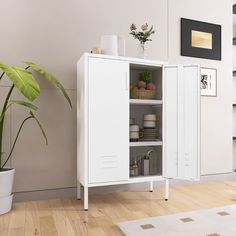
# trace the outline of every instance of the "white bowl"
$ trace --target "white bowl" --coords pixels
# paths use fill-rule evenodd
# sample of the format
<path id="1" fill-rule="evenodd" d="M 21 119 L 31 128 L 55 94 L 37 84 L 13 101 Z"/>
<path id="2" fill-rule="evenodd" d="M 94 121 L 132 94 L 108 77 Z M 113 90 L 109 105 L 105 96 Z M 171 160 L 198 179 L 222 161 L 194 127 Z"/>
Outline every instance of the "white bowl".
<path id="1" fill-rule="evenodd" d="M 156 126 L 156 121 L 145 121 L 144 119 L 143 126 L 146 128 L 155 128 Z"/>
<path id="2" fill-rule="evenodd" d="M 144 116 L 144 121 L 156 121 L 156 119 L 157 119 L 155 114 L 147 114 L 145 115 Z"/>

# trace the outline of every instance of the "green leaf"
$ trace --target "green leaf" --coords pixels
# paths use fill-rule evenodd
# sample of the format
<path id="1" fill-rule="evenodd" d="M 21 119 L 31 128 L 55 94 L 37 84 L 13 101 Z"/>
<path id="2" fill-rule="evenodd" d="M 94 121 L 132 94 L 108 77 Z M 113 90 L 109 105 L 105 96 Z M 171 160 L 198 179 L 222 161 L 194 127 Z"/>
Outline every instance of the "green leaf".
<path id="1" fill-rule="evenodd" d="M 39 108 L 38 107 L 31 103 L 21 100 L 10 100 L 9 102 L 10 106 L 12 104 L 16 104 L 24 106 L 32 110 L 36 110 L 35 111 Z"/>
<path id="2" fill-rule="evenodd" d="M 43 68 L 31 62 L 23 62 L 28 65 L 35 71 L 41 74 L 42 75 L 55 86 L 60 89 L 63 94 L 67 100 L 71 108 L 72 108 L 72 104 L 70 99 L 66 91 L 63 86 L 54 76 L 49 73 Z"/>
<path id="3" fill-rule="evenodd" d="M 0 69 L 4 72 L 5 72 L 8 77 L 13 83 L 20 92 L 27 98 L 31 101 L 32 101 L 38 97 L 40 93 L 40 88 L 36 80 L 32 74 L 33 73 L 29 72 L 22 68 L 14 66 L 15 67 L 8 67 L 7 65 L 1 64 L 0 65 Z"/>
<path id="4" fill-rule="evenodd" d="M 48 145 L 48 142 L 46 134 L 41 124 L 38 119 L 37 119 L 32 111 L 30 111 L 30 115 L 31 115 L 34 120 L 35 118 L 35 120 L 37 123 L 45 139 L 46 145 Z"/>
<path id="5" fill-rule="evenodd" d="M 140 75 L 139 79 L 142 81 L 146 82 L 147 83 L 151 82 L 151 73 L 148 71 L 144 71 L 140 73 Z"/>

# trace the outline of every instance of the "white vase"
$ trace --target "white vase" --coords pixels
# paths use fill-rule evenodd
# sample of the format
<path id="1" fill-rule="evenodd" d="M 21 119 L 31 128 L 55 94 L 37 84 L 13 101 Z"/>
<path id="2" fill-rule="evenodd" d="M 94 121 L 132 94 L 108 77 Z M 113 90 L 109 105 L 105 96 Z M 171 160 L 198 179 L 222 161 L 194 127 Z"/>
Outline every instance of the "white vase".
<path id="1" fill-rule="evenodd" d="M 123 37 L 116 35 L 102 35 L 101 38 L 101 44 L 100 46 L 102 50 L 102 54 L 112 55 L 117 56 L 125 56 L 125 40 Z"/>
<path id="2" fill-rule="evenodd" d="M 137 57 L 139 58 L 146 59 L 147 57 L 147 50 L 145 44 L 146 43 L 140 42 L 137 49 Z"/>
<path id="3" fill-rule="evenodd" d="M 12 190 L 13 186 L 15 169 L 7 169 L 3 171 L 1 169 L 0 174 L 0 215 L 4 214 L 10 211 L 12 207 L 12 201 L 13 197 Z"/>

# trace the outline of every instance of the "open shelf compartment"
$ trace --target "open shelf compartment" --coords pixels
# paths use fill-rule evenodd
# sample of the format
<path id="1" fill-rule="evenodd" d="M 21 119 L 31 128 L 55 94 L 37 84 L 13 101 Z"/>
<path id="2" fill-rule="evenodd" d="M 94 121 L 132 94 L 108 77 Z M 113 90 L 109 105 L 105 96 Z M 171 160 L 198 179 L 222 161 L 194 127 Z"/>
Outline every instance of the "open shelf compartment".
<path id="1" fill-rule="evenodd" d="M 131 91 L 130 93 L 131 103 L 136 104 L 134 103 L 138 103 L 138 101 L 132 101 L 133 99 L 136 100 L 137 98 L 132 96 L 132 89 L 138 85 L 139 77 L 140 79 L 140 74 L 143 72 L 149 72 L 151 76 L 151 83 L 155 85 L 155 89 L 153 90 L 155 93 L 154 97 L 151 99 L 146 99 L 151 101 L 154 100 L 160 100 L 155 102 L 161 105 L 162 95 L 162 73 L 163 69 L 162 66 L 152 66 L 144 65 L 130 64 L 130 85 Z M 143 101 L 142 104 L 148 104 L 148 102 L 147 101 Z M 145 100 L 145 98 L 141 99 L 139 100 Z M 140 90 L 140 89 L 141 88 L 137 89 Z M 147 92 L 147 87 L 146 90 Z"/>
<path id="2" fill-rule="evenodd" d="M 137 142 L 132 142 L 130 143 L 135 143 L 139 142 L 139 143 L 148 141 L 149 142 L 156 142 L 155 145 L 160 145 L 160 143 L 162 140 L 162 106 L 148 106 L 138 105 L 132 106 L 131 104 L 130 109 L 130 118 L 134 123 L 134 124 L 139 126 L 140 128 L 140 137 L 137 141 L 136 139 Z M 144 125 L 144 120 L 143 122 L 144 116 L 144 115 L 148 114 L 155 114 L 156 116 L 157 121 L 156 122 L 156 128 L 155 126 L 156 132 L 156 137 L 157 138 L 148 140 L 149 139 L 143 139 L 142 137 Z M 131 144 L 130 146 L 135 146 L 135 144 Z"/>
<path id="3" fill-rule="evenodd" d="M 143 177 L 143 178 L 151 176 L 161 176 L 162 174 L 162 146 L 150 146 L 144 147 L 140 146 L 138 147 L 131 147 L 130 150 L 130 178 L 139 178 Z M 135 163 L 137 163 L 138 169 L 138 171 L 134 171 L 133 167 Z"/>

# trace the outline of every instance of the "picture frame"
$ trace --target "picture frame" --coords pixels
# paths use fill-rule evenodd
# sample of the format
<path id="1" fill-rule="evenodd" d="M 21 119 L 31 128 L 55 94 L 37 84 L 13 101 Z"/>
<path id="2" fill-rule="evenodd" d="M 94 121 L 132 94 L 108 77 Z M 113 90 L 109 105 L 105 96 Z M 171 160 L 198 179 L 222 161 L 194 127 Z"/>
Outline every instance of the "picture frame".
<path id="1" fill-rule="evenodd" d="M 202 58 L 216 60 L 221 60 L 221 25 L 209 23 L 183 18 L 181 18 L 181 56 L 185 56 Z"/>
<path id="2" fill-rule="evenodd" d="M 207 68 L 203 67 L 200 69 L 201 77 L 201 96 L 217 97 L 217 69 L 213 68 Z"/>

